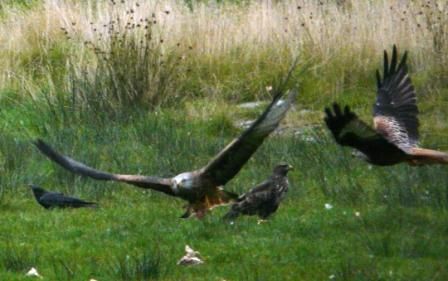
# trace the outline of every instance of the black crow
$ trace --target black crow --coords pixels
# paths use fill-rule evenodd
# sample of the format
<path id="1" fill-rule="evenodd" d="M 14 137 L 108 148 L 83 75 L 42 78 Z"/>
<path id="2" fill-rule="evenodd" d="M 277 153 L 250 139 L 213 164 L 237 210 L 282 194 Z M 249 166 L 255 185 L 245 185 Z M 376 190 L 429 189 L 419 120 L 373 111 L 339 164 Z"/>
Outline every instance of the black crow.
<path id="1" fill-rule="evenodd" d="M 53 192 L 49 192 L 42 188 L 36 185 L 31 184 L 30 186 L 37 201 L 41 205 L 46 209 L 57 208 L 69 208 L 92 207 L 96 207 L 97 203 L 84 201 L 73 197 L 66 196 L 62 193 Z"/>

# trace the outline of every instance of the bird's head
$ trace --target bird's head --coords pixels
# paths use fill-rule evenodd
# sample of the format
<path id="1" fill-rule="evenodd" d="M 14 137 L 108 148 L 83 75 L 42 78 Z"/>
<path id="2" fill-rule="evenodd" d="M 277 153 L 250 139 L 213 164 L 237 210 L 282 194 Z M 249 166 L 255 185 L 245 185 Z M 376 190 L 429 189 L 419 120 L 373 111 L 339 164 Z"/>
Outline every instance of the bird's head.
<path id="1" fill-rule="evenodd" d="M 288 171 L 292 170 L 293 168 L 294 167 L 286 163 L 281 163 L 274 167 L 274 174 L 283 175 L 283 176 L 287 175 Z"/>
<path id="2" fill-rule="evenodd" d="M 193 186 L 193 177 L 192 173 L 188 172 L 184 173 L 182 173 L 174 177 L 172 181 L 172 187 L 176 193 L 179 189 L 191 189 Z"/>
<path id="3" fill-rule="evenodd" d="M 33 184 L 29 184 L 28 186 L 32 189 L 34 195 L 38 198 L 42 196 L 46 191 L 42 188 L 38 186 Z"/>

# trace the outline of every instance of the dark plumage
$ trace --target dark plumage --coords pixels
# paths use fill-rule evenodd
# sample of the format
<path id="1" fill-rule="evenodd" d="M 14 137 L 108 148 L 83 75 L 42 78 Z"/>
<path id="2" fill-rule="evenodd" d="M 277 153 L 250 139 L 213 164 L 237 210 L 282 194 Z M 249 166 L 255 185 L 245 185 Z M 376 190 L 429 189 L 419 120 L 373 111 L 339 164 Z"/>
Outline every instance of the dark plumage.
<path id="1" fill-rule="evenodd" d="M 73 197 L 65 196 L 63 193 L 49 192 L 42 188 L 36 185 L 30 185 L 34 194 L 35 198 L 40 205 L 47 209 L 56 208 L 71 208 L 90 207 L 94 207 L 98 205 L 93 202 L 89 202 L 78 199 Z"/>
<path id="2" fill-rule="evenodd" d="M 237 138 L 235 139 L 222 150 L 205 166 L 197 170 L 181 173 L 171 178 L 162 178 L 149 176 L 117 174 L 100 171 L 72 159 L 59 153 L 40 139 L 35 142 L 36 147 L 45 155 L 66 169 L 74 173 L 100 180 L 115 181 L 123 182 L 143 188 L 151 189 L 186 200 L 189 204 L 183 218 L 189 217 L 194 214 L 201 219 L 209 209 L 215 206 L 229 203 L 238 197 L 236 194 L 226 191 L 221 188 L 235 176 L 272 131 L 274 131 L 286 114 L 296 97 L 297 91 L 292 90 L 286 99 L 282 100 L 284 93 L 281 86 L 275 93 L 273 100 L 257 120 Z"/>
<path id="3" fill-rule="evenodd" d="M 240 215 L 258 215 L 261 219 L 265 219 L 277 210 L 281 201 L 282 201 L 288 189 L 289 184 L 287 176 L 288 171 L 292 169 L 291 165 L 281 164 L 275 167 L 271 176 L 267 180 L 256 186 L 238 198 L 237 202 L 233 203 L 231 209 L 223 218 L 230 220 L 234 219 Z"/>
<path id="4" fill-rule="evenodd" d="M 406 51 L 398 64 L 398 54 L 396 46 L 394 46 L 390 64 L 386 50 L 384 54 L 384 69 L 382 78 L 378 70 L 376 74 L 377 84 L 377 98 L 373 108 L 374 116 L 374 129 L 362 121 L 354 114 L 347 105 L 343 110 L 336 102 L 332 108 L 325 108 L 325 123 L 332 133 L 337 143 L 343 146 L 349 146 L 357 149 L 365 160 L 372 164 L 384 166 L 406 162 L 412 165 L 437 164 L 448 164 L 448 154 L 433 150 L 418 147 L 418 128 L 419 124 L 417 116 L 418 112 L 415 90 L 408 75 L 406 60 L 408 55 Z"/>

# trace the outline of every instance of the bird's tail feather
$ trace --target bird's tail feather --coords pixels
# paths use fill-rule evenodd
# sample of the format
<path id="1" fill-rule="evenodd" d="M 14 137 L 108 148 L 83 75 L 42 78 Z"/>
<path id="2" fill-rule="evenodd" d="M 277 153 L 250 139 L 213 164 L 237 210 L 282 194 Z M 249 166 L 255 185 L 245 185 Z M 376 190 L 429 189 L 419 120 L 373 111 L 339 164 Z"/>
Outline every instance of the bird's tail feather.
<path id="1" fill-rule="evenodd" d="M 215 193 L 204 196 L 204 197 L 201 201 L 201 202 L 204 206 L 207 209 L 211 209 L 218 206 L 222 205 L 226 205 L 236 201 L 238 198 L 238 194 L 237 194 L 227 191 L 220 189 L 218 189 Z"/>
<path id="2" fill-rule="evenodd" d="M 238 198 L 238 194 L 227 191 L 221 189 L 217 189 L 214 193 L 206 195 L 201 199 L 195 202 L 190 203 L 186 206 L 186 210 L 184 214 L 179 218 L 188 218 L 194 215 L 198 218 L 203 218 L 207 212 L 215 207 L 222 205 L 226 205 L 236 201 Z"/>
<path id="3" fill-rule="evenodd" d="M 98 203 L 92 202 L 86 202 L 85 207 L 93 208 L 97 208 L 99 207 Z"/>
<path id="4" fill-rule="evenodd" d="M 235 201 L 238 199 L 239 195 L 235 193 L 223 190 L 219 190 L 218 195 L 219 200 L 221 203 L 222 204 L 227 204 Z"/>
<path id="5" fill-rule="evenodd" d="M 68 206 L 70 206 L 76 208 L 81 207 L 94 208 L 98 208 L 98 204 L 94 202 L 88 202 L 84 201 L 80 202 L 79 201 L 75 201 L 70 203 L 68 202 L 67 201 Z"/>
<path id="6" fill-rule="evenodd" d="M 415 165 L 424 164 L 448 164 L 448 155 L 447 153 L 429 149 L 419 148 L 413 148 L 411 152 L 412 156 L 411 163 L 414 163 Z"/>

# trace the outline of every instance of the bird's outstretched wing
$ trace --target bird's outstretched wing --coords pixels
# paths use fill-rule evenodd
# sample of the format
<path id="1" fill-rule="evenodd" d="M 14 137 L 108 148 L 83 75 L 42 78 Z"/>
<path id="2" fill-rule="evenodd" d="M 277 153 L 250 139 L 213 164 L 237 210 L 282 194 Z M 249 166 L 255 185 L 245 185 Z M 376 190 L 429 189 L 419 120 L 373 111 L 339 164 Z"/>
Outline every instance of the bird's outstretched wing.
<path id="1" fill-rule="evenodd" d="M 34 142 L 34 143 L 39 150 L 49 158 L 64 168 L 74 173 L 93 178 L 98 180 L 115 181 L 123 182 L 143 188 L 147 189 L 151 189 L 165 193 L 169 195 L 175 195 L 171 187 L 171 179 L 137 175 L 115 174 L 101 171 L 90 167 L 67 156 L 61 154 L 43 141 L 39 139 Z"/>
<path id="2" fill-rule="evenodd" d="M 344 110 L 342 110 L 338 103 L 334 103 L 332 108 L 326 107 L 325 110 L 326 115 L 324 119 L 325 123 L 332 133 L 337 143 L 341 145 L 347 146 L 351 146 L 357 148 L 355 145 L 363 140 L 375 139 L 380 138 L 385 139 L 373 129 L 364 122 L 358 118 L 358 117 L 354 112 L 350 110 L 349 106 L 345 106 Z"/>
<path id="3" fill-rule="evenodd" d="M 388 54 L 384 50 L 384 64 L 383 77 L 381 77 L 380 72 L 376 70 L 377 90 L 377 97 L 374 106 L 374 125 L 375 129 L 391 142 L 397 145 L 402 149 L 407 151 L 411 148 L 416 146 L 418 141 L 418 128 L 419 124 L 417 116 L 418 112 L 416 101 L 416 93 L 409 77 L 406 61 L 407 57 L 406 51 L 398 64 L 398 55 L 396 46 L 394 45 L 390 63 L 389 64 Z"/>
<path id="4" fill-rule="evenodd" d="M 213 158 L 201 171 L 201 176 L 217 185 L 224 185 L 235 176 L 272 131 L 274 131 L 278 125 L 285 116 L 288 110 L 293 103 L 297 94 L 297 89 L 289 90 L 288 97 L 282 101 L 283 92 L 279 91 L 275 96 L 273 100 L 258 119 L 236 139 L 235 139 Z"/>
<path id="5" fill-rule="evenodd" d="M 371 158 L 375 158 L 376 155 L 387 154 L 387 152 L 393 152 L 399 154 L 404 153 L 395 145 L 390 142 L 381 134 L 376 131 L 361 120 L 360 120 L 356 114 L 352 112 L 348 106 L 345 106 L 344 110 L 342 111 L 340 106 L 336 103 L 333 104 L 333 109 L 327 107 L 325 110 L 326 116 L 324 120 L 327 126 L 332 133 L 337 143 L 344 146 L 349 146 L 359 150 Z"/>

